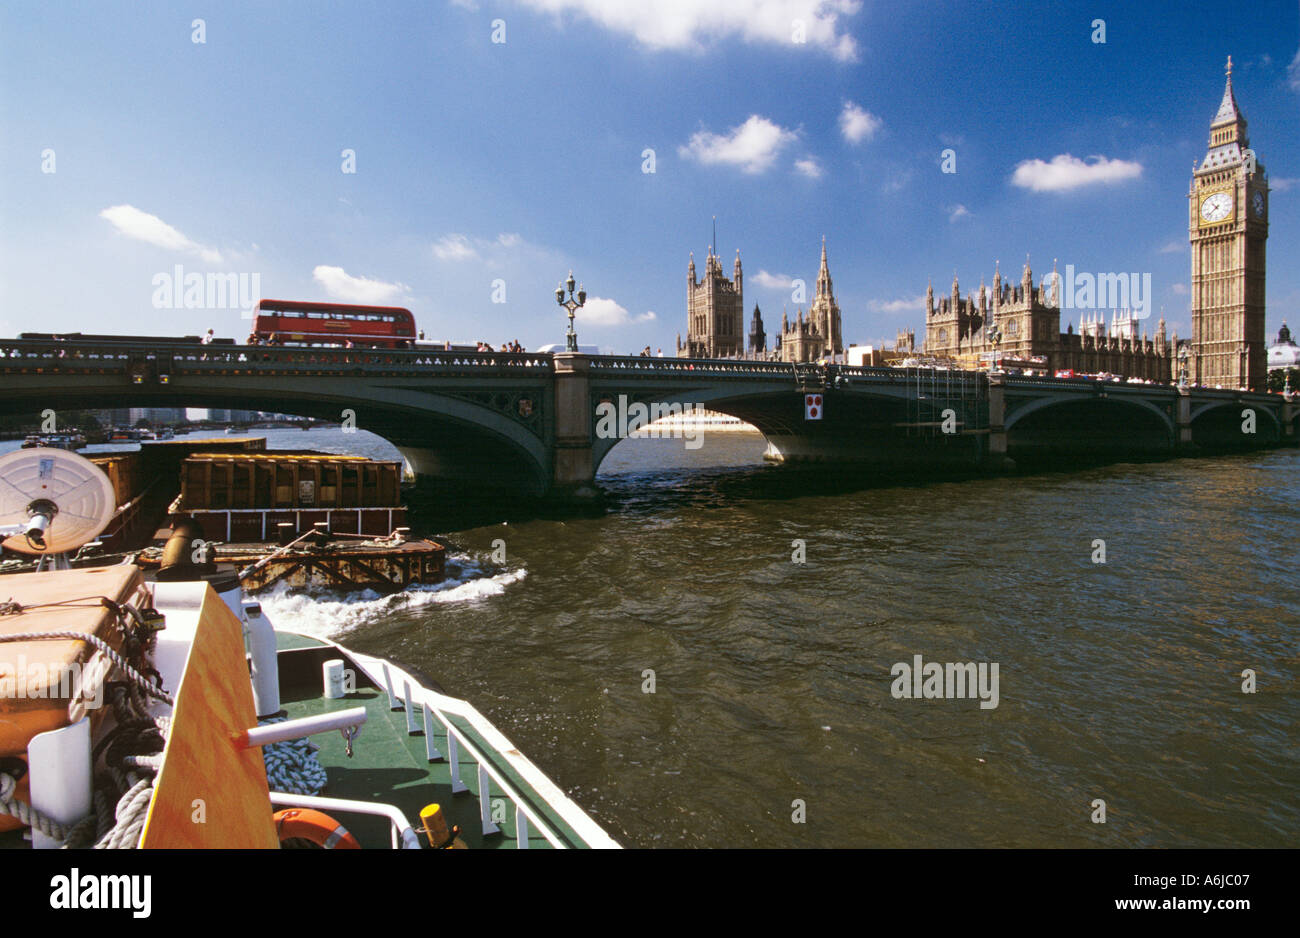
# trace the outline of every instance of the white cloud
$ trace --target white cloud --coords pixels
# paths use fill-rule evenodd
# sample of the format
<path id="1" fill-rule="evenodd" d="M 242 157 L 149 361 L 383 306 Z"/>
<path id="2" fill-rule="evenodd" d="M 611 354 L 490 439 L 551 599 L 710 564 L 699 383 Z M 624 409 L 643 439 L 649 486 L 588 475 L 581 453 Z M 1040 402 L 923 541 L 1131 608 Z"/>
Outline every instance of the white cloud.
<path id="1" fill-rule="evenodd" d="M 678 148 L 679 157 L 693 159 L 704 165 L 720 164 L 740 167 L 745 172 L 751 174 L 762 173 L 771 167 L 783 149 L 797 139 L 797 134 L 755 114 L 726 134 L 715 134 L 701 130 L 693 135 L 688 144 Z"/>
<path id="2" fill-rule="evenodd" d="M 656 319 L 655 313 L 651 311 L 633 317 L 626 309 L 612 299 L 593 296 L 589 296 L 584 306 L 576 310 L 575 319 L 578 323 L 596 327 L 618 326 L 652 321 Z"/>
<path id="3" fill-rule="evenodd" d="M 436 259 L 448 261 L 478 260 L 481 256 L 481 251 L 497 248 L 512 248 L 523 244 L 523 238 L 516 233 L 502 233 L 492 240 L 471 237 L 457 233 L 452 233 L 442 237 L 435 242 L 432 249 Z"/>
<path id="4" fill-rule="evenodd" d="M 864 110 L 854 103 L 849 101 L 845 101 L 839 119 L 840 130 L 847 141 L 854 144 L 873 137 L 883 124 L 880 118 Z"/>
<path id="5" fill-rule="evenodd" d="M 568 13 L 584 16 L 611 31 L 631 36 L 648 48 L 698 51 L 706 48 L 708 42 L 737 37 L 747 42 L 786 45 L 797 49 L 802 44 L 825 51 L 840 62 L 857 60 L 857 43 L 844 27 L 843 19 L 859 12 L 861 0 L 711 0 L 707 3 L 691 0 L 519 0 L 528 7 L 558 16 Z M 801 40 L 795 31 L 802 24 Z"/>
<path id="6" fill-rule="evenodd" d="M 910 298 L 902 298 L 890 301 L 872 300 L 868 301 L 868 308 L 873 312 L 889 313 L 893 314 L 907 312 L 919 312 L 925 310 L 925 295 L 921 294 Z"/>
<path id="7" fill-rule="evenodd" d="M 410 289 L 404 284 L 387 282 L 348 275 L 342 267 L 319 265 L 313 269 L 313 277 L 317 283 L 321 284 L 331 297 L 342 301 L 363 304 L 385 304 Z"/>
<path id="8" fill-rule="evenodd" d="M 905 168 L 900 170 L 896 170 L 892 172 L 881 186 L 882 192 L 889 194 L 897 192 L 906 187 L 911 181 L 914 175 L 913 169 Z"/>
<path id="9" fill-rule="evenodd" d="M 772 274 L 764 269 L 760 269 L 758 273 L 751 278 L 761 287 L 771 289 L 785 289 L 793 286 L 793 281 L 790 276 L 783 274 Z"/>
<path id="10" fill-rule="evenodd" d="M 220 264 L 223 259 L 219 251 L 195 242 L 156 216 L 142 211 L 127 203 L 103 209 L 98 215 L 110 222 L 118 231 L 127 236 L 165 249 L 197 255 L 207 263 Z"/>
<path id="11" fill-rule="evenodd" d="M 433 253 L 440 260 L 450 260 L 457 261 L 477 258 L 478 254 L 466 236 L 459 234 L 449 234 L 439 239 L 433 246 Z"/>
<path id="12" fill-rule="evenodd" d="M 1292 91 L 1300 92 L 1300 49 L 1298 49 L 1295 56 L 1287 68 L 1288 83 Z"/>
<path id="13" fill-rule="evenodd" d="M 1090 163 L 1067 154 L 1059 154 L 1049 162 L 1038 159 L 1024 160 L 1016 166 L 1011 180 L 1014 185 L 1037 192 L 1064 191 L 1096 183 L 1108 184 L 1134 178 L 1140 175 L 1143 168 L 1140 163 L 1097 156 L 1089 157 Z"/>
<path id="14" fill-rule="evenodd" d="M 1187 242 L 1175 240 L 1167 243 L 1160 248 L 1158 253 L 1165 254 L 1179 253 L 1188 247 Z"/>
<path id="15" fill-rule="evenodd" d="M 970 212 L 963 204 L 958 204 L 949 209 L 949 222 L 955 222 L 961 218 L 971 216 Z"/>
<path id="16" fill-rule="evenodd" d="M 795 168 L 797 172 L 809 178 L 817 179 L 822 177 L 824 173 L 823 169 L 815 158 L 811 157 L 806 157 L 795 162 Z"/>
<path id="17" fill-rule="evenodd" d="M 1177 295 L 1187 295 L 1190 291 L 1185 283 L 1176 282 L 1171 287 L 1171 292 Z"/>
<path id="18" fill-rule="evenodd" d="M 1284 177 L 1274 177 L 1269 180 L 1269 185 L 1273 191 L 1284 192 L 1294 188 L 1300 181 L 1300 179 Z"/>

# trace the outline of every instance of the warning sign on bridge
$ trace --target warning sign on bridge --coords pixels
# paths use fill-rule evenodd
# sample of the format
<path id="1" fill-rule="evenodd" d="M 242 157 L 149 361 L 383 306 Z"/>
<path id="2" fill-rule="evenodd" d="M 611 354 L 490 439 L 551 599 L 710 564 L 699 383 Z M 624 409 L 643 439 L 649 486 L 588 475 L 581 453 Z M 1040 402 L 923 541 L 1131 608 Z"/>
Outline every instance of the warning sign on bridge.
<path id="1" fill-rule="evenodd" d="M 805 394 L 805 416 L 806 420 L 821 420 L 824 408 L 823 405 L 823 396 L 820 394 Z"/>

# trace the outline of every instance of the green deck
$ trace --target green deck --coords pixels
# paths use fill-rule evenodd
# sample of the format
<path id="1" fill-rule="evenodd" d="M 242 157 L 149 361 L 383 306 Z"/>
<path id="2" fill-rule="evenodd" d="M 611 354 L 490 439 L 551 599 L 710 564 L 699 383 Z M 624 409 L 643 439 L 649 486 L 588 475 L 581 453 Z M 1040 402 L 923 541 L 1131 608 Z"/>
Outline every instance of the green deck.
<path id="1" fill-rule="evenodd" d="M 424 733 L 408 734 L 404 711 L 390 711 L 385 690 L 367 684 L 340 699 L 323 698 L 319 659 L 349 656 L 347 651 L 307 636 L 277 631 L 281 670 L 281 706 L 290 719 L 365 706 L 368 718 L 354 742 L 354 757 L 348 758 L 341 732 L 326 732 L 311 737 L 320 748 L 317 755 L 329 778 L 319 796 L 391 804 L 400 809 L 426 849 L 429 845 L 420 828 L 420 810 L 432 802 L 442 805 L 449 827 L 459 825 L 461 839 L 472 849 L 518 848 L 514 803 L 490 780 L 489 804 L 496 800 L 500 807 L 494 820 L 501 832 L 484 837 L 480 820 L 478 764 L 462 745 L 460 752 L 460 777 L 469 790 L 453 796 L 445 727 L 435 714 L 432 719 L 435 746 L 444 759 L 431 763 L 427 760 Z M 587 847 L 586 843 L 483 736 L 461 715 L 446 713 L 461 740 L 473 745 L 522 798 L 530 820 L 528 842 L 529 849 L 554 847 L 535 825 L 540 819 L 566 847 Z M 391 848 L 391 826 L 388 818 L 326 809 L 368 848 Z M 0 848 L 30 848 L 22 829 L 0 834 Z M 286 659 L 303 656 L 295 665 L 286 669 Z M 364 672 L 357 666 L 358 681 L 365 681 Z M 423 714 L 417 713 L 417 726 L 423 727 Z"/>
<path id="2" fill-rule="evenodd" d="M 584 842 L 463 716 L 447 713 L 460 741 L 460 777 L 469 790 L 453 795 L 445 727 L 435 714 L 432 719 L 435 747 L 444 759 L 432 763 L 427 760 L 424 733 L 408 734 L 404 711 L 390 711 L 385 690 L 367 685 L 339 699 L 323 698 L 318 677 L 315 684 L 288 685 L 282 678 L 281 706 L 290 719 L 365 706 L 369 717 L 354 743 L 354 756 L 349 760 L 341 732 L 322 733 L 311 738 L 320 748 L 317 757 L 327 771 L 328 781 L 320 796 L 390 803 L 401 809 L 426 847 L 428 842 L 420 830 L 419 811 L 430 803 L 441 804 L 449 825 L 459 825 L 461 838 L 470 848 L 518 848 L 514 804 L 489 777 L 489 803 L 498 800 L 495 822 L 501 831 L 484 838 L 480 829 L 478 763 L 464 748 L 463 741 L 471 743 L 524 800 L 530 822 L 539 818 L 568 846 L 584 847 Z M 340 813 L 339 820 L 367 847 L 390 847 L 389 821 L 385 818 Z M 322 648 L 324 644 L 306 637 L 279 632 L 281 654 L 290 649 Z M 532 822 L 528 831 L 528 848 L 552 848 L 551 844 Z M 416 725 L 423 728 L 423 714 L 416 712 Z"/>

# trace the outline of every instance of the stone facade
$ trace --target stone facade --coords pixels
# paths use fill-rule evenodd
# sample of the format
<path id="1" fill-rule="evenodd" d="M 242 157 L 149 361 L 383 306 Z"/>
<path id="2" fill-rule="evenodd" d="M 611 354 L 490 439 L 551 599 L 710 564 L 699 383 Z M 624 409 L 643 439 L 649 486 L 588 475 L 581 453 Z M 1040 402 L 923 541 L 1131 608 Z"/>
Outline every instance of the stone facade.
<path id="1" fill-rule="evenodd" d="M 1031 268 L 1027 260 L 1019 284 L 1004 281 L 996 264 L 991 292 L 981 280 L 978 295 L 961 296 L 957 276 L 953 280 L 950 296 L 936 300 L 932 284 L 927 288 L 924 354 L 934 357 L 966 361 L 997 352 L 1003 359 L 1029 360 L 1041 359 L 1040 367 L 1047 371 L 1070 370 L 1080 373 L 1105 373 L 1165 382 L 1171 381 L 1173 353 L 1178 339 L 1168 340 L 1164 318 L 1159 320 L 1154 338 L 1138 332 L 1138 321 L 1128 312 L 1112 311 L 1109 329 L 1102 313 L 1083 314 L 1078 333 L 1071 323 L 1063 334 L 1060 330 L 1059 281 L 1055 270 L 1035 287 Z M 996 346 L 992 340 L 995 325 L 999 334 Z"/>
<path id="2" fill-rule="evenodd" d="M 688 329 L 685 344 L 678 334 L 676 355 L 685 358 L 743 357 L 745 350 L 745 340 L 743 316 L 743 274 L 739 251 L 737 250 L 732 280 L 726 278 L 717 255 L 710 247 L 703 279 L 698 279 L 692 253 L 688 266 Z"/>
<path id="3" fill-rule="evenodd" d="M 809 308 L 806 318 L 802 309 L 798 311 L 796 320 L 792 325 L 788 319 L 788 314 L 783 312 L 781 333 L 774 346 L 780 360 L 788 362 L 812 362 L 824 359 L 832 359 L 843 354 L 841 313 L 833 293 L 833 286 L 828 266 L 825 242 L 823 237 L 820 265 L 814 301 Z"/>
<path id="4" fill-rule="evenodd" d="M 767 349 L 767 335 L 758 305 L 754 307 L 747 343 L 743 331 L 743 276 L 739 252 L 736 256 L 733 279 L 726 279 L 718 258 L 710 247 L 703 278 L 698 278 L 692 253 L 688 266 L 688 326 L 686 340 L 677 337 L 677 356 L 695 358 L 736 358 L 798 362 L 812 362 L 843 355 L 841 311 L 835 299 L 823 238 L 820 268 L 813 302 L 805 313 L 801 308 L 793 325 L 784 311 L 780 332 L 772 336 L 772 349 Z"/>
<path id="5" fill-rule="evenodd" d="M 1264 167 L 1249 149 L 1247 123 L 1236 102 L 1232 84 L 1232 66 L 1228 58 L 1225 93 L 1210 127 L 1209 148 L 1198 169 L 1194 163 L 1189 196 L 1189 233 L 1192 257 L 1191 311 L 1192 315 L 1191 380 L 1202 385 L 1263 390 L 1266 378 L 1267 346 L 1265 330 L 1265 244 L 1268 233 L 1269 191 Z"/>

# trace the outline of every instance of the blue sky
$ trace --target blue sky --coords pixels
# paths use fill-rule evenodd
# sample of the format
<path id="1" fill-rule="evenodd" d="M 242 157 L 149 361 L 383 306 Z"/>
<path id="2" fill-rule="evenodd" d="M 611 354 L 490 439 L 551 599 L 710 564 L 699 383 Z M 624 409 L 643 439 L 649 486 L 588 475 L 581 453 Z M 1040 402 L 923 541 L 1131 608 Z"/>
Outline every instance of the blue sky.
<path id="1" fill-rule="evenodd" d="M 702 261 L 714 215 L 725 268 L 742 251 L 747 315 L 757 301 L 771 334 L 790 299 L 789 277 L 815 281 L 820 240 L 825 235 L 847 342 L 873 342 L 909 325 L 921 332 L 927 277 L 946 295 L 955 268 L 964 292 L 991 278 L 995 259 L 1017 281 L 1027 252 L 1037 280 L 1057 258 L 1079 270 L 1151 272 L 1155 305 L 1179 334 L 1189 334 L 1186 191 L 1193 159 L 1202 159 L 1231 53 L 1236 94 L 1273 187 L 1267 296 L 1270 337 L 1283 319 L 1300 320 L 1300 11 L 1296 2 L 1170 4 L 1090 3 L 996 4 L 765 0 L 461 0 L 451 3 L 7 3 L 0 12 L 0 333 L 31 330 L 246 335 L 238 309 L 192 309 L 157 301 L 155 277 L 174 272 L 256 274 L 264 297 L 382 302 L 410 307 L 430 339 L 562 342 L 565 320 L 552 292 L 571 267 L 592 298 L 579 319 L 580 341 L 624 352 L 671 345 L 684 328 L 687 253 Z M 957 172 L 941 172 L 941 151 L 952 148 Z M 1105 20 L 1105 44 L 1093 42 L 1095 19 Z M 654 150 L 654 173 L 643 172 L 645 149 Z M 345 172 L 343 150 L 354 151 L 355 172 Z"/>

